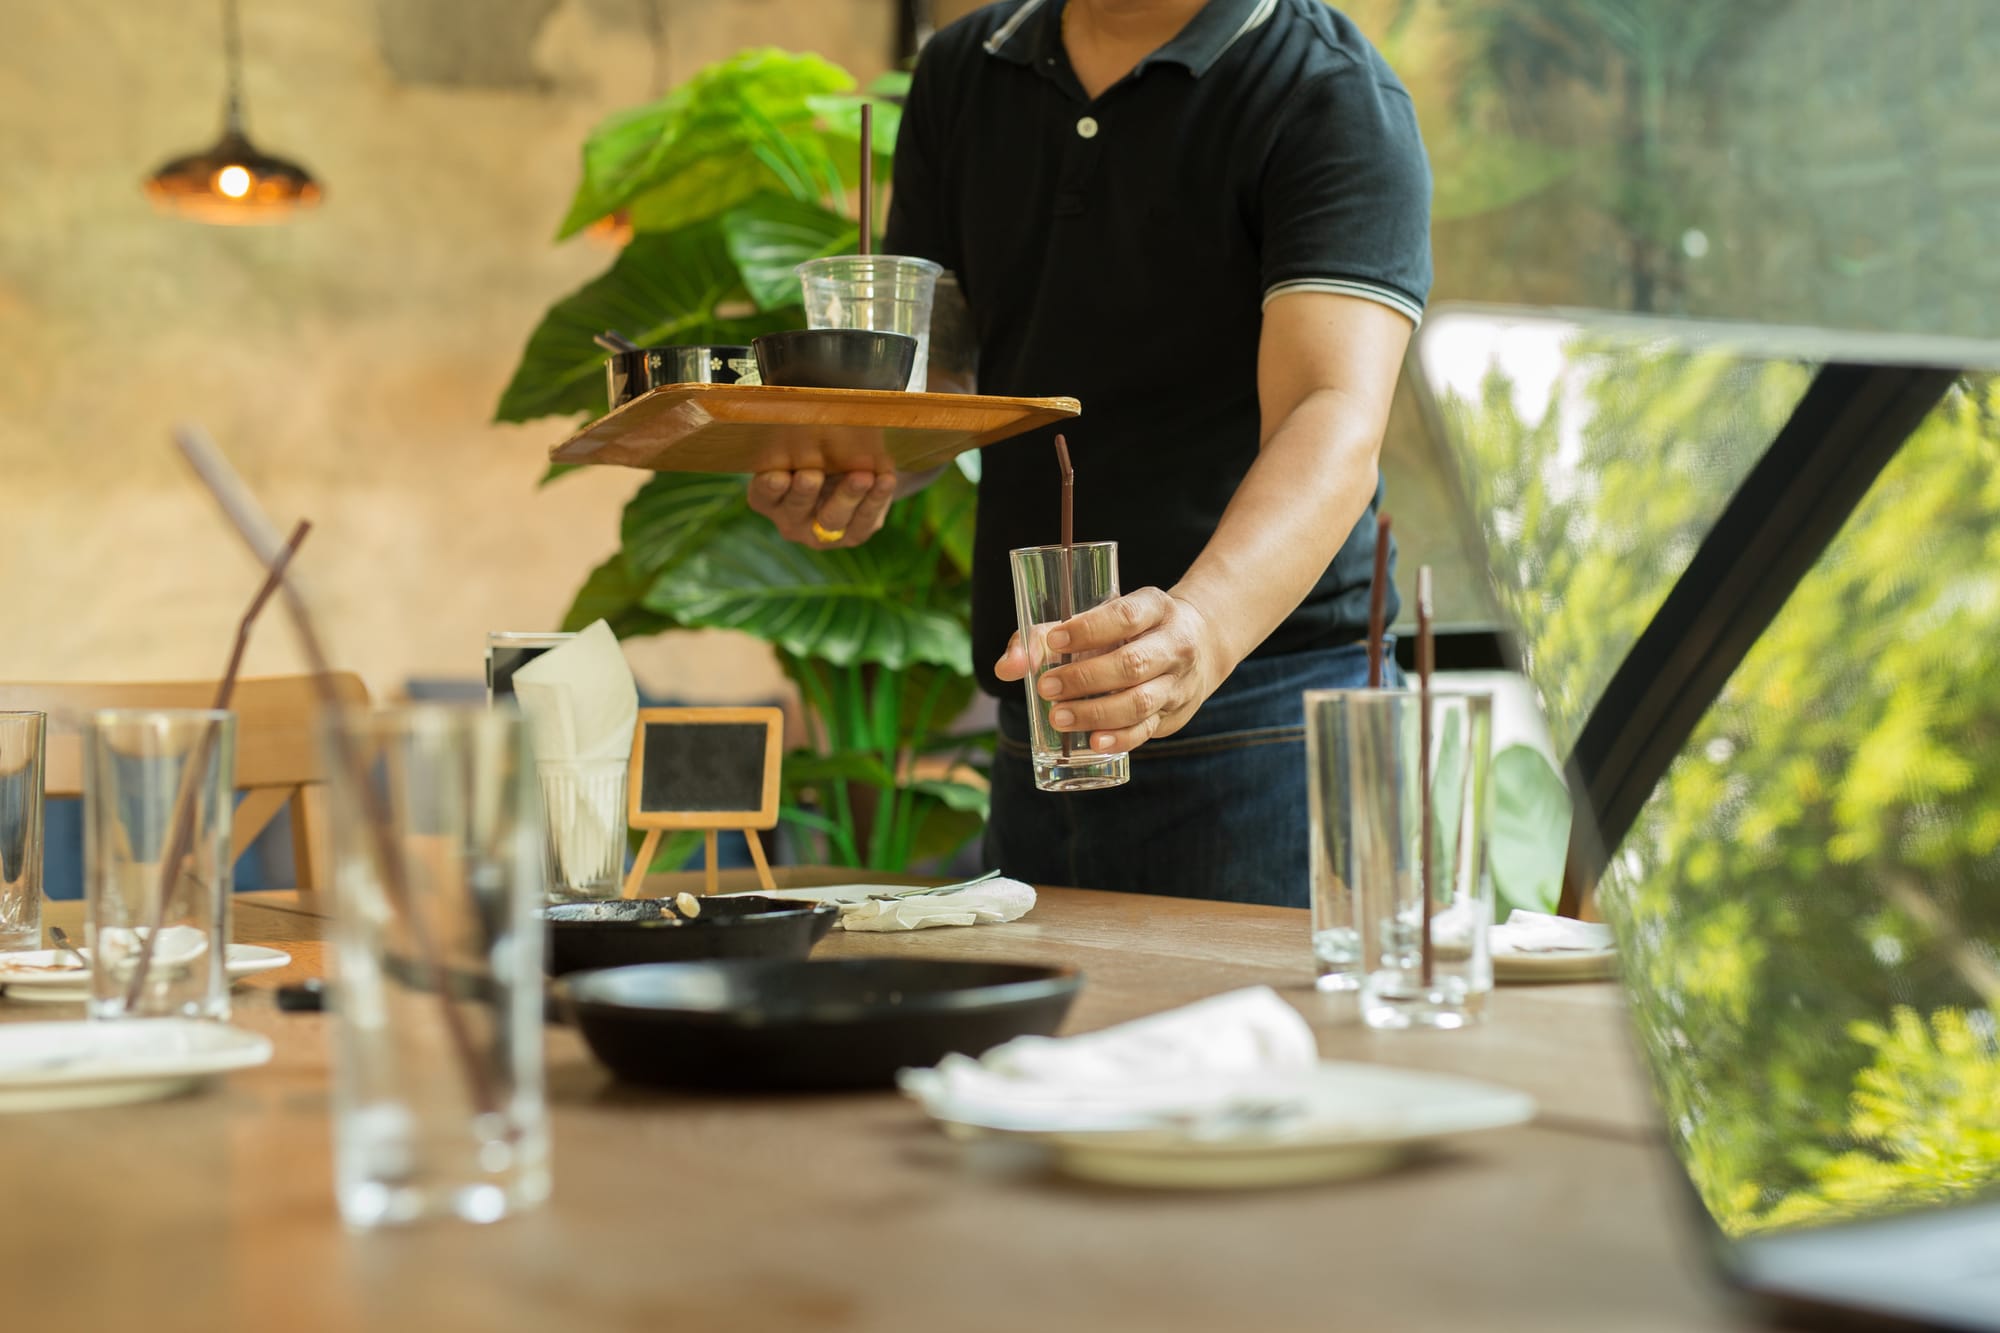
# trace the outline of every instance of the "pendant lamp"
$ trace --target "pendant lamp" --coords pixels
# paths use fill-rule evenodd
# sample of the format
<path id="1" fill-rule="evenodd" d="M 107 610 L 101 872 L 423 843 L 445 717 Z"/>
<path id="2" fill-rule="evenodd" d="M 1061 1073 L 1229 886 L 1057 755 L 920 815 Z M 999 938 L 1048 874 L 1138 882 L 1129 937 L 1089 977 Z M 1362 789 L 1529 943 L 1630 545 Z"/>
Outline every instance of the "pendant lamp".
<path id="1" fill-rule="evenodd" d="M 223 130 L 219 139 L 203 150 L 168 161 L 149 176 L 144 187 L 156 206 L 163 211 L 211 224 L 252 225 L 285 221 L 295 210 L 317 206 L 324 191 L 302 166 L 258 149 L 245 132 L 242 104 L 240 39 L 236 0 L 223 0 L 224 55 L 227 80 Z"/>

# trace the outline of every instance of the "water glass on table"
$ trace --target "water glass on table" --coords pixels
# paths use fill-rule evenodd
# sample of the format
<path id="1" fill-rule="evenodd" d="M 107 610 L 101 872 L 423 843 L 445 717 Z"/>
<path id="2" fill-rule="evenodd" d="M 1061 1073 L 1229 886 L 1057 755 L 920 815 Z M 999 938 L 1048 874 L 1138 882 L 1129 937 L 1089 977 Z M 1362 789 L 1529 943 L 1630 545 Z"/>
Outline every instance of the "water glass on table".
<path id="1" fill-rule="evenodd" d="M 1120 785 L 1129 780 L 1129 756 L 1126 752 L 1102 753 L 1093 750 L 1088 732 L 1063 733 L 1050 721 L 1055 704 L 1039 694 L 1040 679 L 1048 670 L 1099 654 L 1058 652 L 1047 646 L 1047 634 L 1054 626 L 1119 596 L 1116 542 L 1088 542 L 1016 549 L 1010 553 L 1020 638 L 1030 664 L 1025 680 L 1033 768 L 1037 789 L 1048 791 L 1081 791 Z"/>
<path id="2" fill-rule="evenodd" d="M 335 905 L 334 1123 L 336 1196 L 344 1222 L 358 1230 L 444 1216 L 484 1223 L 538 1205 L 550 1189 L 543 1060 L 542 808 L 524 726 L 512 708 L 424 705 L 340 712 L 322 726 L 331 775 Z"/>
<path id="3" fill-rule="evenodd" d="M 1424 705 L 1418 690 L 1307 691 L 1305 698 L 1310 793 L 1312 942 L 1318 986 L 1324 990 L 1360 989 L 1363 1020 L 1374 1028 L 1457 1028 L 1479 1021 L 1492 986 L 1489 934 L 1494 914 L 1493 887 L 1487 867 L 1487 817 L 1491 731 L 1491 696 L 1475 692 L 1433 691 L 1429 699 L 1429 799 L 1423 787 Z M 1424 861 L 1427 846 L 1430 859 L 1428 907 Z"/>
<path id="4" fill-rule="evenodd" d="M 880 255 L 840 255 L 810 260 L 797 265 L 809 329 L 853 328 L 906 335 L 917 339 L 917 354 L 907 389 L 923 392 L 927 384 L 931 316 L 941 267 L 932 261 L 906 256 Z"/>
<path id="5" fill-rule="evenodd" d="M 41 937 L 46 715 L 37 711 L 0 711 L 0 951 L 40 949 Z"/>
<path id="6" fill-rule="evenodd" d="M 485 674 L 488 704 L 514 697 L 513 676 L 521 668 L 553 648 L 574 639 L 576 635 L 570 632 L 528 632 L 494 631 L 487 634 Z"/>
<path id="7" fill-rule="evenodd" d="M 86 1010 L 91 1018 L 176 1017 L 227 1019 L 231 1009 L 226 965 L 233 869 L 231 837 L 234 802 L 235 717 L 227 711 L 198 709 L 118 710 L 93 713 L 84 730 L 83 817 L 87 947 L 91 950 L 91 992 Z"/>

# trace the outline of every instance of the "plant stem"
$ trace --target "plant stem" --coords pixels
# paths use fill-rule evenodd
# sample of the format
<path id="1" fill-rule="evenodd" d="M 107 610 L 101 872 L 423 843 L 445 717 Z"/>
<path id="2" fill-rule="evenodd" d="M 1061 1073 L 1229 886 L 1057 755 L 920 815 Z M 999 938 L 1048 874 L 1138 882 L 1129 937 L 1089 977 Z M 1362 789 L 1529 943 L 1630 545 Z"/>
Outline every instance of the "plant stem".
<path id="1" fill-rule="evenodd" d="M 944 685 L 948 678 L 944 669 L 938 668 L 932 671 L 916 715 L 915 725 L 910 735 L 908 750 L 911 768 L 908 781 L 900 784 L 896 795 L 899 838 L 890 869 L 902 870 L 907 868 L 914 840 L 916 822 L 915 762 L 929 733 L 931 722 Z"/>
<path id="2" fill-rule="evenodd" d="M 820 664 L 781 654 L 781 662 L 807 698 L 809 715 L 817 718 L 821 730 L 820 753 L 829 755 L 848 749 L 841 722 L 842 710 L 836 706 L 833 687 L 822 677 Z M 830 838 L 829 851 L 841 858 L 840 864 L 859 865 L 860 859 L 853 817 L 845 780 L 833 779 L 822 784 L 822 797 L 833 805 L 832 829 L 821 829 Z"/>

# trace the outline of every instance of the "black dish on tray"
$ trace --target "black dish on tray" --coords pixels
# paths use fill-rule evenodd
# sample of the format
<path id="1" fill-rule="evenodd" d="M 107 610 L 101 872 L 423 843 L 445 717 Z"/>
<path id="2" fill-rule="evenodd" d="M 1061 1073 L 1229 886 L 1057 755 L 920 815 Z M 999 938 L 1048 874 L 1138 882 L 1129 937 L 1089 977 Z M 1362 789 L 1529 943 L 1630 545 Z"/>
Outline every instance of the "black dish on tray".
<path id="1" fill-rule="evenodd" d="M 666 384 L 757 382 L 755 357 L 750 347 L 738 345 L 688 345 L 645 348 L 611 353 L 606 363 L 608 402 L 613 409 L 649 390 Z"/>
<path id="2" fill-rule="evenodd" d="M 753 340 L 754 353 L 763 384 L 791 387 L 883 390 L 903 390 L 908 384 L 916 361 L 917 339 L 906 335 L 854 329 L 812 329 L 765 334 Z"/>
<path id="3" fill-rule="evenodd" d="M 1076 968 L 904 958 L 860 958 L 829 961 L 737 961 L 658 964 L 576 974 L 562 983 L 592 1052 L 620 1078 L 635 1083 L 681 1088 L 787 1090 L 888 1087 L 899 1068 L 930 1066 L 951 1052 L 975 1056 L 1017 1035 L 1054 1033 L 1083 980 Z"/>
<path id="4" fill-rule="evenodd" d="M 698 916 L 682 919 L 661 899 L 623 899 L 555 904 L 542 909 L 548 928 L 547 968 L 551 975 L 640 964 L 694 960 L 748 958 L 803 959 L 839 918 L 838 905 L 745 895 L 703 898 Z"/>

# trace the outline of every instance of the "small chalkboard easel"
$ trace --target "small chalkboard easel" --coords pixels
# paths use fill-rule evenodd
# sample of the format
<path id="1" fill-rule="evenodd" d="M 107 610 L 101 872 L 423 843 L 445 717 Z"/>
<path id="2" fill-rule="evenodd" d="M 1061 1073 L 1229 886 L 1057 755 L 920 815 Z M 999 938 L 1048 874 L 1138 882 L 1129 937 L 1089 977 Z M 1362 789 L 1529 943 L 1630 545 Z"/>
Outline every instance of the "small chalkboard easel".
<path id="1" fill-rule="evenodd" d="M 628 778 L 628 824 L 647 833 L 623 888 L 625 898 L 636 897 L 664 832 L 697 829 L 705 831 L 706 894 L 718 888 L 717 833 L 725 829 L 743 831 L 763 888 L 776 888 L 757 830 L 774 828 L 778 819 L 783 713 L 776 707 L 692 707 L 642 709 L 638 712 Z"/>

